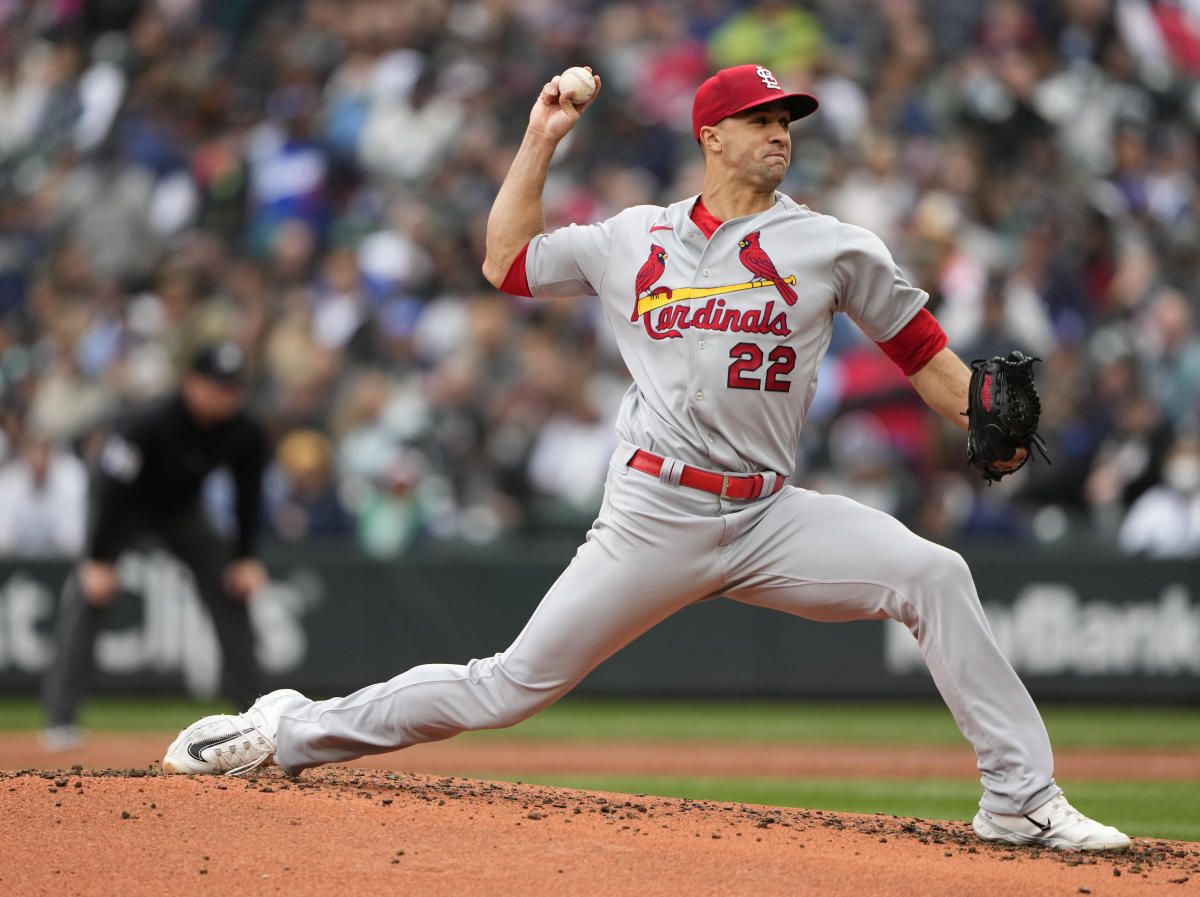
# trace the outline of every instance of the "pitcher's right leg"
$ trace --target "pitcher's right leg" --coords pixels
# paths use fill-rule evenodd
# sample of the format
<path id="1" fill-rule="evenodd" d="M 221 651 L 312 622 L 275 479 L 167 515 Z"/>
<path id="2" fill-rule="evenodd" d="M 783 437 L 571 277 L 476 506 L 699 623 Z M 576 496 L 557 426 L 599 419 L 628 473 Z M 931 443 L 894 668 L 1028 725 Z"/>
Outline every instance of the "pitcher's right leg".
<path id="1" fill-rule="evenodd" d="M 995 813 L 1020 814 L 1057 796 L 1050 742 L 1036 705 L 995 641 L 966 563 L 957 553 L 915 535 L 894 518 L 843 497 L 786 489 L 765 511 L 729 558 L 742 580 L 726 594 L 738 600 L 782 610 L 811 619 L 831 622 L 889 617 L 904 624 L 915 637 L 933 680 L 963 734 L 974 745 L 985 791 L 982 806 Z"/>

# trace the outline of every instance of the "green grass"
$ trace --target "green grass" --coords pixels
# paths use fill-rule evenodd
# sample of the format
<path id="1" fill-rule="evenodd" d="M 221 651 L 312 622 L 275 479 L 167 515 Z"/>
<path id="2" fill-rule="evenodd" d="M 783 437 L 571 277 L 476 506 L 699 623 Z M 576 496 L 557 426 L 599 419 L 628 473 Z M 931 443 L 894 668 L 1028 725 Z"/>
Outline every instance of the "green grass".
<path id="1" fill-rule="evenodd" d="M 604 741 L 704 740 L 764 743 L 840 743 L 959 744 L 969 750 L 945 707 L 934 703 L 854 703 L 738 701 L 613 701 L 571 697 L 512 729 L 464 735 L 469 739 Z M 980 790 L 976 782 L 943 780 L 722 778 L 496 775 L 480 769 L 472 774 L 575 788 L 864 813 L 882 813 L 936 819 L 969 819 L 975 811 Z M 1196 750 L 1200 766 L 1200 707 L 1089 706 L 1048 704 L 1041 708 L 1055 746 Z M 1061 782 L 1073 802 L 1085 812 L 1138 836 L 1200 841 L 1200 782 L 1091 782 Z M 204 715 L 230 710 L 223 702 L 197 702 L 167 697 L 130 698 L 98 697 L 87 703 L 81 725 L 92 731 L 174 731 Z M 40 709 L 32 697 L 0 697 L 0 732 L 33 731 L 43 725 Z"/>
<path id="2" fill-rule="evenodd" d="M 463 773 L 491 780 L 513 781 L 628 794 L 642 794 L 724 802 L 821 809 L 832 811 L 919 817 L 924 819 L 969 820 L 977 810 L 980 791 L 978 784 L 953 780 L 767 779 L 743 778 L 601 776 L 589 775 L 494 775 L 481 770 Z M 1200 822 L 1195 809 L 1200 798 L 1200 782 L 1061 782 L 1073 804 L 1084 812 L 1135 836 L 1200 842 Z"/>
<path id="3" fill-rule="evenodd" d="M 934 703 L 902 702 L 804 702 L 660 700 L 620 701 L 568 698 L 513 728 L 465 737 L 520 739 L 524 740 L 615 741 L 680 740 L 768 743 L 840 743 L 965 744 L 945 706 Z M 1049 704 L 1041 708 L 1054 745 L 1061 747 L 1091 747 L 1200 748 L 1200 707 L 1085 706 Z M 196 702 L 170 697 L 97 697 L 85 704 L 82 726 L 100 731 L 151 731 L 179 728 L 204 715 L 230 710 L 220 701 Z M 42 724 L 41 712 L 33 697 L 0 697 L 0 731 L 37 730 Z"/>
<path id="4" fill-rule="evenodd" d="M 687 701 L 603 701 L 569 698 L 506 732 L 506 737 L 540 740 L 706 740 L 765 743 L 857 743 L 956 744 L 965 743 L 948 711 L 941 704 L 908 702 L 866 703 Z M 1200 708 L 1069 706 L 1046 705 L 1041 709 L 1054 744 L 1063 747 L 1195 747 L 1200 745 Z"/>
<path id="5" fill-rule="evenodd" d="M 80 723 L 84 729 L 98 731 L 127 731 L 136 732 L 178 730 L 205 715 L 230 712 L 230 705 L 221 701 L 193 701 L 177 697 L 112 697 L 102 696 L 89 700 L 84 706 Z M 44 718 L 39 704 L 33 697 L 0 697 L 0 732 L 37 731 L 44 725 Z"/>

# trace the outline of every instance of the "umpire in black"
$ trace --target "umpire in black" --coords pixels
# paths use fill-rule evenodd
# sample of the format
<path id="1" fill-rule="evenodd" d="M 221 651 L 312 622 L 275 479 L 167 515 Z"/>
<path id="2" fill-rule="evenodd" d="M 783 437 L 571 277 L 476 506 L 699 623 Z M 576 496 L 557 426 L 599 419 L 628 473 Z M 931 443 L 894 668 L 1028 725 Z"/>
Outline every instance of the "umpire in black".
<path id="1" fill-rule="evenodd" d="M 115 563 L 122 552 L 149 536 L 159 541 L 192 571 L 199 596 L 211 615 L 223 654 L 222 691 L 243 710 L 260 695 L 260 680 L 246 601 L 267 581 L 263 565 L 254 557 L 267 445 L 263 429 L 245 410 L 247 367 L 243 350 L 234 342 L 224 341 L 203 347 L 193 358 L 176 392 L 148 405 L 113 428 L 99 453 L 93 476 L 89 534 L 84 556 L 64 591 L 55 657 L 44 681 L 43 698 L 48 722 L 46 746 L 65 747 L 78 740 L 76 717 L 93 664 L 94 645 L 105 612 L 119 590 Z M 219 468 L 228 468 L 236 486 L 236 532 L 231 545 L 220 535 L 202 508 L 202 488 L 207 475 Z"/>

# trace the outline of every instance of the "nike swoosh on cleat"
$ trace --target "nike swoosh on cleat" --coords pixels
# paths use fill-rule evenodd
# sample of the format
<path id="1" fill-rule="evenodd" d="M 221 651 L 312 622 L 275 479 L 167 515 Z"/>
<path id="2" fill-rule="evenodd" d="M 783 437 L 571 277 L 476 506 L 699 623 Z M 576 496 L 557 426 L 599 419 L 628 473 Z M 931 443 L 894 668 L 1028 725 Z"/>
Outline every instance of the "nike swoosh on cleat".
<path id="1" fill-rule="evenodd" d="M 1026 814 L 1024 818 L 1039 828 L 1040 831 L 1044 833 L 1052 827 L 1049 819 L 1044 823 L 1040 822 L 1032 817 Z"/>
<path id="2" fill-rule="evenodd" d="M 199 762 L 206 762 L 201 752 L 209 747 L 218 745 L 235 739 L 244 735 L 251 734 L 254 730 L 248 729 L 225 736 L 217 737 L 195 742 L 189 743 L 187 747 L 187 753 Z"/>

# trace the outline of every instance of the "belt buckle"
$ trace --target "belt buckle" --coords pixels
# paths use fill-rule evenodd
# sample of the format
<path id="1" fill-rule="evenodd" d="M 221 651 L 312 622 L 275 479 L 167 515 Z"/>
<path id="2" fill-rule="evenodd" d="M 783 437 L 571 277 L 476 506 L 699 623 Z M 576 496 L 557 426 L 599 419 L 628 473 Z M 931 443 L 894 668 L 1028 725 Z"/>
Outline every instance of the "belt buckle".
<path id="1" fill-rule="evenodd" d="M 727 491 L 730 480 L 730 476 L 727 474 L 722 474 L 722 485 L 720 493 L 720 497 L 724 499 L 728 497 Z"/>

